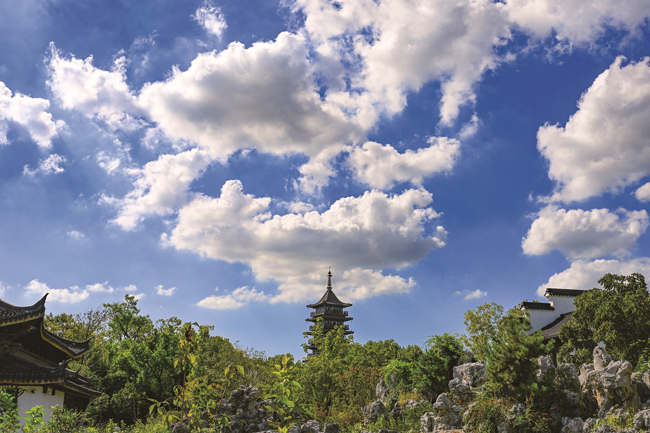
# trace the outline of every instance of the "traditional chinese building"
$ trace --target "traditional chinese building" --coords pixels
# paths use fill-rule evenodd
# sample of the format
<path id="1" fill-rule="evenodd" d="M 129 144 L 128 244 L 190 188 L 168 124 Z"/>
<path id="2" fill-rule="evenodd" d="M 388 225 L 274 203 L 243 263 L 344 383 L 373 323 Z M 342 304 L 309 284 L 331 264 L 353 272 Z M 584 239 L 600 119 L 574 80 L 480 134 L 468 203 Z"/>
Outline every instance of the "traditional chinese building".
<path id="1" fill-rule="evenodd" d="M 44 325 L 46 295 L 34 305 L 26 307 L 15 306 L 0 300 L 0 386 L 16 386 L 20 392 L 17 400 L 19 415 L 37 405 L 43 406 L 47 419 L 51 416 L 51 406 L 62 405 L 69 409 L 84 410 L 90 402 L 102 393 L 91 389 L 89 379 L 68 368 L 68 363 L 72 360 L 81 360 L 83 355 L 89 348 L 89 340 L 78 342 L 65 339 L 49 332 Z"/>
<path id="2" fill-rule="evenodd" d="M 316 323 L 319 318 L 322 318 L 322 325 L 325 332 L 329 331 L 340 325 L 344 327 L 346 336 L 354 333 L 349 330 L 349 326 L 344 323 L 353 320 L 344 309 L 352 306 L 352 304 L 340 301 L 334 293 L 332 289 L 332 273 L 328 270 L 328 278 L 327 289 L 325 293 L 318 302 L 306 306 L 315 310 L 310 313 L 310 317 L 305 320 L 309 322 Z M 314 345 L 312 340 L 308 341 L 308 349 L 312 351 L 310 354 L 317 354 L 318 350 Z M 307 334 L 311 335 L 315 325 L 311 325 Z"/>

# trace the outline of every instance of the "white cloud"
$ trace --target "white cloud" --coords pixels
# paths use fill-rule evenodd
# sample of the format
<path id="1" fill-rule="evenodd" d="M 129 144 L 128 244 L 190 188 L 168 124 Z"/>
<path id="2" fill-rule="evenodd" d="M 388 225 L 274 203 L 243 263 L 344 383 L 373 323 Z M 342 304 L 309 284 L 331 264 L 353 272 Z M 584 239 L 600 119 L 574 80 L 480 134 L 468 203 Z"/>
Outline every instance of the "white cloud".
<path id="1" fill-rule="evenodd" d="M 393 115 L 404 109 L 408 92 L 419 90 L 423 84 L 431 80 L 440 80 L 442 89 L 441 114 L 443 123 L 449 124 L 457 117 L 460 106 L 474 100 L 474 85 L 485 71 L 494 67 L 500 62 L 493 49 L 510 36 L 508 24 L 498 3 L 485 0 L 473 1 L 388 0 L 378 2 L 371 0 L 341 0 L 335 5 L 326 0 L 297 0 L 294 6 L 305 13 L 305 30 L 315 44 L 319 57 L 318 65 L 332 88 L 327 98 L 355 112 L 361 125 L 369 129 L 381 114 Z M 356 68 L 347 71 L 342 63 L 354 61 Z M 356 92 L 348 92 L 345 77 Z"/>
<path id="2" fill-rule="evenodd" d="M 47 112 L 50 106 L 49 100 L 38 98 L 33 98 L 18 93 L 13 96 L 10 89 L 2 82 L 0 82 L 0 144 L 8 144 L 7 134 L 9 127 L 9 122 L 14 122 L 24 127 L 30 135 L 33 140 L 41 147 L 47 149 L 52 147 L 51 140 L 65 124 L 61 121 L 53 121 L 51 114 Z"/>
<path id="3" fill-rule="evenodd" d="M 71 231 L 66 232 L 67 236 L 71 238 L 71 239 L 80 240 L 85 240 L 88 238 L 83 233 L 75 230 L 71 230 Z"/>
<path id="4" fill-rule="evenodd" d="M 57 174 L 65 172 L 65 169 L 61 165 L 68 162 L 67 158 L 57 154 L 50 154 L 46 159 L 40 160 L 37 168 L 33 170 L 29 169 L 29 165 L 25 165 L 23 169 L 23 176 L 34 176 L 39 173 L 43 175 Z"/>
<path id="5" fill-rule="evenodd" d="M 193 17 L 206 31 L 220 38 L 228 27 L 224 16 L 219 8 L 214 6 L 208 2 L 204 2 L 204 4 L 198 9 Z"/>
<path id="6" fill-rule="evenodd" d="M 650 201 L 650 182 L 649 182 L 640 187 L 635 191 L 635 195 L 638 200 L 644 202 L 646 202 Z"/>
<path id="7" fill-rule="evenodd" d="M 86 290 L 90 291 L 91 292 L 102 292 L 111 293 L 115 291 L 116 290 L 112 287 L 108 285 L 108 281 L 104 282 L 106 283 L 98 283 L 91 285 L 86 285 Z"/>
<path id="8" fill-rule="evenodd" d="M 392 188 L 396 182 L 403 182 L 407 181 L 419 185 L 424 178 L 440 172 L 448 171 L 452 169 L 460 153 L 460 144 L 457 140 L 444 137 L 429 137 L 427 141 L 431 146 L 415 151 L 408 149 L 404 153 L 400 153 L 390 145 L 383 145 L 373 142 L 367 142 L 361 147 L 354 148 L 350 153 L 348 163 L 355 172 L 359 180 L 375 188 L 387 190 Z"/>
<path id="9" fill-rule="evenodd" d="M 179 210 L 178 225 L 168 234 L 163 235 L 164 242 L 177 248 L 196 252 L 202 255 L 229 262 L 243 262 L 249 264 L 259 280 L 273 279 L 280 282 L 280 294 L 273 300 L 294 301 L 308 299 L 322 288 L 322 276 L 313 272 L 330 265 L 351 281 L 361 272 L 386 268 L 404 267 L 424 258 L 429 251 L 445 246 L 446 232 L 440 226 L 432 236 L 425 235 L 425 223 L 437 217 L 437 213 L 429 207 L 432 195 L 421 189 L 413 189 L 391 197 L 377 191 L 366 192 L 363 196 L 341 198 L 322 214 L 314 211 L 301 214 L 272 215 L 268 211 L 271 198 L 256 198 L 242 192 L 243 187 L 239 181 L 228 181 L 223 186 L 220 198 L 198 197 Z M 371 274 L 394 282 L 383 285 L 358 286 L 352 290 L 370 296 L 384 290 L 404 291 L 409 284 L 400 278 L 378 274 Z"/>
<path id="10" fill-rule="evenodd" d="M 550 277 L 548 281 L 537 289 L 537 295 L 542 296 L 547 288 L 588 289 L 599 287 L 598 280 L 608 273 L 620 275 L 629 275 L 633 273 L 638 273 L 646 275 L 650 275 L 650 258 L 646 257 L 641 257 L 629 261 L 611 260 L 606 260 L 602 259 L 591 261 L 579 260 L 572 262 L 571 267 Z"/>
<path id="11" fill-rule="evenodd" d="M 128 285 L 123 288 L 123 290 L 129 292 L 133 292 L 137 291 L 137 286 L 135 285 Z"/>
<path id="12" fill-rule="evenodd" d="M 124 164 L 131 162 L 130 152 L 130 146 L 121 142 L 119 139 L 113 139 L 113 147 L 109 149 L 104 149 L 98 152 L 96 158 L 99 166 L 109 174 L 113 173 Z"/>
<path id="13" fill-rule="evenodd" d="M 4 296 L 4 295 L 7 290 L 7 285 L 1 281 L 0 282 L 0 297 Z"/>
<path id="14" fill-rule="evenodd" d="M 134 229 L 144 216 L 153 214 L 160 215 L 165 215 L 173 211 L 175 207 L 181 205 L 186 201 L 187 190 L 190 185 L 209 164 L 212 160 L 206 152 L 198 149 L 192 149 L 176 155 L 165 154 L 160 156 L 158 160 L 149 162 L 141 169 L 133 169 L 128 172 L 136 178 L 134 184 L 135 188 L 122 199 L 103 197 L 104 202 L 119 207 L 119 213 L 114 222 L 127 230 Z"/>
<path id="15" fill-rule="evenodd" d="M 610 191 L 616 193 L 626 186 L 636 183 L 650 173 L 650 76 L 650 59 L 621 67 L 623 58 L 619 57 L 610 67 L 598 77 L 580 99 L 577 112 L 570 118 L 565 127 L 546 125 L 538 130 L 538 149 L 549 162 L 549 177 L 556 182 L 556 189 L 550 200 L 569 202 L 584 199 Z"/>
<path id="16" fill-rule="evenodd" d="M 626 252 L 635 245 L 638 238 L 645 232 L 649 224 L 649 219 L 646 211 L 629 211 L 622 209 L 613 214 L 607 209 L 595 209 L 588 211 L 579 209 L 573 210 L 560 209 L 556 206 L 550 205 L 542 209 L 538 214 L 522 243 L 523 252 L 528 255 L 543 255 L 555 250 L 562 252 L 565 256 L 571 259 L 600 257 L 611 254 L 618 254 Z"/>
<path id="17" fill-rule="evenodd" d="M 156 293 L 156 294 L 162 296 L 166 296 L 168 297 L 173 295 L 177 288 L 173 287 L 169 289 L 163 289 L 163 285 L 159 285 L 155 287 Z"/>
<path id="18" fill-rule="evenodd" d="M 632 31 L 644 23 L 645 19 L 650 17 L 650 4 L 644 0 L 630 0 L 622 3 L 616 0 L 595 0 L 587 2 L 580 0 L 511 0 L 504 2 L 504 10 L 510 20 L 540 38 L 546 38 L 554 29 L 557 40 L 566 40 L 572 43 L 587 44 L 597 39 L 610 27 Z"/>
<path id="19" fill-rule="evenodd" d="M 148 84 L 141 90 L 139 101 L 151 117 L 168 136 L 192 141 L 211 151 L 213 155 L 224 158 L 240 149 L 256 148 L 261 152 L 281 154 L 296 152 L 314 156 L 328 146 L 361 138 L 361 133 L 357 127 L 348 121 L 343 113 L 334 106 L 323 101 L 316 90 L 308 57 L 308 48 L 303 36 L 281 33 L 275 41 L 254 43 L 249 49 L 240 43 L 231 43 L 225 51 L 200 54 L 185 72 L 175 69 L 168 81 Z"/>
<path id="20" fill-rule="evenodd" d="M 47 293 L 49 293 L 48 300 L 53 302 L 70 303 L 77 303 L 88 298 L 89 294 L 87 290 L 80 291 L 78 287 L 73 286 L 68 289 L 51 289 L 44 283 L 39 282 L 36 278 L 24 287 L 26 296 L 36 296 L 41 297 Z"/>
<path id="21" fill-rule="evenodd" d="M 146 296 L 144 293 L 138 293 L 140 294 L 136 294 L 132 295 L 136 300 L 139 300 Z"/>
<path id="22" fill-rule="evenodd" d="M 98 119 L 106 123 L 110 128 L 131 130 L 139 128 L 143 125 L 142 121 L 135 119 L 130 113 L 141 115 L 136 99 L 126 83 L 125 57 L 116 58 L 111 71 L 105 71 L 94 67 L 92 55 L 84 60 L 73 57 L 68 59 L 62 58 L 59 51 L 51 44 L 51 55 L 49 59 L 48 66 L 50 77 L 48 84 L 64 108 L 77 110 L 89 117 Z"/>
<path id="23" fill-rule="evenodd" d="M 487 291 L 481 291 L 480 289 L 476 289 L 476 290 L 471 292 L 468 290 L 459 291 L 453 292 L 457 295 L 459 295 L 464 296 L 463 300 L 470 300 L 479 299 L 484 297 L 487 296 Z"/>
<path id="24" fill-rule="evenodd" d="M 235 290 L 230 294 L 222 296 L 217 296 L 215 295 L 207 297 L 197 303 L 198 306 L 210 309 L 222 310 L 239 308 L 250 302 L 260 302 L 269 301 L 270 297 L 263 292 L 259 292 L 254 288 L 248 288 L 248 286 L 244 286 Z"/>

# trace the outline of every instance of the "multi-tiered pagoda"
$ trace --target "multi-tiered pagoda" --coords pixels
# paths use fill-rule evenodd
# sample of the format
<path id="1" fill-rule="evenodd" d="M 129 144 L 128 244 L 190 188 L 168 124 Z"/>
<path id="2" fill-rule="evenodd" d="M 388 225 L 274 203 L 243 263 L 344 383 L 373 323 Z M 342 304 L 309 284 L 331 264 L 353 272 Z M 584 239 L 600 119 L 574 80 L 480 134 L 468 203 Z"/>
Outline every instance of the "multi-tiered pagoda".
<path id="1" fill-rule="evenodd" d="M 90 388 L 90 380 L 67 367 L 70 360 L 80 360 L 89 347 L 89 340 L 78 342 L 65 339 L 49 332 L 44 326 L 46 294 L 40 301 L 29 307 L 18 307 L 0 300 L 0 386 L 16 386 L 20 391 L 17 402 L 20 415 L 38 404 L 44 408 L 47 419 L 51 414 L 50 406 L 61 405 L 68 409 L 85 410 L 86 406 L 101 393 Z"/>
<path id="2" fill-rule="evenodd" d="M 328 270 L 328 278 L 327 289 L 325 293 L 318 302 L 306 306 L 315 310 L 310 313 L 310 317 L 305 320 L 309 322 L 316 323 L 319 318 L 322 318 L 322 325 L 325 332 L 329 331 L 340 325 L 344 327 L 346 336 L 354 332 L 349 330 L 349 326 L 343 323 L 353 320 L 344 309 L 352 306 L 352 304 L 343 302 L 339 300 L 332 290 L 332 273 Z M 309 340 L 307 348 L 311 351 L 310 355 L 318 353 L 318 349 L 314 345 L 312 340 Z M 307 334 L 311 335 L 315 325 L 311 325 Z"/>

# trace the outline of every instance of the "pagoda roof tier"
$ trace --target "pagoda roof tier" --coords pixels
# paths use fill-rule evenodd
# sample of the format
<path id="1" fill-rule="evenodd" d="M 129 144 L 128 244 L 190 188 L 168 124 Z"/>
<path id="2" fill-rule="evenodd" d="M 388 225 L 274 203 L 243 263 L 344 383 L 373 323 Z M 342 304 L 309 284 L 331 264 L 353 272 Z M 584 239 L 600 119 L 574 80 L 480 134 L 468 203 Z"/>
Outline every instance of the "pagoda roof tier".
<path id="1" fill-rule="evenodd" d="M 316 315 L 312 316 L 309 318 L 305 319 L 305 321 L 312 322 L 316 323 L 318 319 L 321 318 L 324 320 L 328 320 L 342 322 L 353 320 L 353 318 L 352 317 L 333 314 L 319 314 L 321 315 Z"/>
<path id="2" fill-rule="evenodd" d="M 102 393 L 90 388 L 90 379 L 81 375 L 77 372 L 67 368 L 67 362 L 61 363 L 60 365 L 52 367 L 43 366 L 18 356 L 12 353 L 8 353 L 0 358 L 0 384 L 24 386 L 32 385 L 49 385 L 62 388 L 88 397 L 98 397 Z"/>
<path id="3" fill-rule="evenodd" d="M 47 341 L 68 353 L 71 358 L 78 359 L 84 353 L 89 350 L 89 343 L 92 339 L 92 337 L 82 341 L 74 341 L 55 335 L 43 327 L 42 326 L 41 331 L 43 339 Z"/>
<path id="4" fill-rule="evenodd" d="M 352 306 L 352 304 L 343 302 L 339 300 L 332 290 L 331 280 L 332 274 L 330 270 L 328 273 L 328 284 L 327 289 L 325 293 L 317 303 L 307 305 L 308 308 L 316 308 L 326 306 L 335 306 L 345 308 Z"/>
<path id="5" fill-rule="evenodd" d="M 31 306 L 23 307 L 16 306 L 0 300 L 0 326 L 5 326 L 10 324 L 23 322 L 33 320 L 44 316 L 45 312 L 45 301 L 47 297 L 46 293 L 38 302 Z"/>

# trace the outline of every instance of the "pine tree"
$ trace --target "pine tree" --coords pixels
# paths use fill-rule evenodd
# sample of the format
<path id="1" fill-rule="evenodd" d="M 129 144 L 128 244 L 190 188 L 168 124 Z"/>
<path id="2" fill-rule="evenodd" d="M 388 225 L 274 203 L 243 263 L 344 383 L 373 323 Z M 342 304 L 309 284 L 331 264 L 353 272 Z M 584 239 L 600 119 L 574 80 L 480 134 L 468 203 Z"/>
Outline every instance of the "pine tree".
<path id="1" fill-rule="evenodd" d="M 512 397 L 521 402 L 533 397 L 541 388 L 537 381 L 537 357 L 549 354 L 552 348 L 552 343 L 544 344 L 542 335 L 539 331 L 529 335 L 526 331 L 530 330 L 530 325 L 527 320 L 523 320 L 509 315 L 504 319 L 504 328 L 500 339 L 489 353 L 486 371 L 490 384 L 490 389 L 495 397 Z"/>

